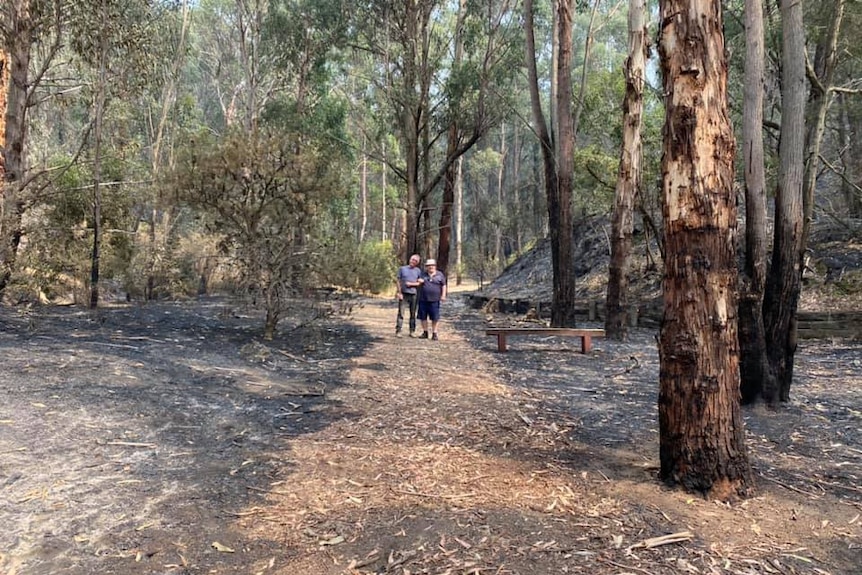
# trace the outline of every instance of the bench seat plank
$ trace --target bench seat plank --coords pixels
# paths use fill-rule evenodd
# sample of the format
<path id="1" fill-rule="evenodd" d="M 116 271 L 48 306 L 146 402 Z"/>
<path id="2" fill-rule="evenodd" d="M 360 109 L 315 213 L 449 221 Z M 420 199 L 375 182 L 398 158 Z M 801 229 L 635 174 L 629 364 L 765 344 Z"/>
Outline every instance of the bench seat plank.
<path id="1" fill-rule="evenodd" d="M 588 353 L 591 349 L 592 338 L 597 337 L 604 337 L 605 333 L 603 329 L 561 328 L 541 327 L 519 328 L 504 328 L 490 328 L 486 329 L 486 335 L 493 335 L 497 337 L 498 351 L 503 352 L 507 351 L 507 337 L 511 335 L 550 335 L 568 337 L 581 337 L 581 353 Z"/>

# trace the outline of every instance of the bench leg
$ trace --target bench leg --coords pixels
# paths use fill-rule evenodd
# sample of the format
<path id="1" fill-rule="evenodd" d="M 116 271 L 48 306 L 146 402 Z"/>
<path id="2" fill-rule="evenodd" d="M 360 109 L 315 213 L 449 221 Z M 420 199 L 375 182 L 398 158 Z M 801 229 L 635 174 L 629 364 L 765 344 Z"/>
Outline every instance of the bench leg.
<path id="1" fill-rule="evenodd" d="M 583 336 L 582 337 L 582 353 L 585 354 L 590 352 L 591 350 L 591 336 L 587 335 Z"/>
<path id="2" fill-rule="evenodd" d="M 497 334 L 498 352 L 506 352 L 507 348 L 506 335 L 502 333 Z"/>

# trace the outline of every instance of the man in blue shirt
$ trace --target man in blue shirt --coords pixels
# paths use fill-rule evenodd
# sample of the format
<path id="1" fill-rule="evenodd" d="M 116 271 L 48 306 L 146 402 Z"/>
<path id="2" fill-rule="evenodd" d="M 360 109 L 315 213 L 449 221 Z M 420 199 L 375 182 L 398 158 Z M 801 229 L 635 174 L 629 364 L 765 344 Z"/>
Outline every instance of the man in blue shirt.
<path id="1" fill-rule="evenodd" d="M 419 299 L 418 316 L 424 329 L 420 338 L 426 339 L 429 337 L 428 328 L 428 320 L 431 320 L 431 340 L 438 340 L 438 324 L 440 317 L 440 303 L 446 300 L 447 292 L 447 284 L 445 275 L 436 269 L 436 260 L 428 259 L 425 264 L 425 270 L 420 277 L 421 285 L 419 293 Z"/>
<path id="2" fill-rule="evenodd" d="M 399 268 L 397 276 L 396 297 L 399 303 L 396 325 L 396 336 L 399 337 L 402 331 L 404 316 L 403 315 L 405 304 L 407 305 L 409 316 L 409 336 L 414 338 L 416 329 L 417 303 L 417 289 L 422 283 L 420 279 L 422 271 L 419 266 L 421 259 L 418 254 L 414 254 L 409 259 L 409 263 Z"/>

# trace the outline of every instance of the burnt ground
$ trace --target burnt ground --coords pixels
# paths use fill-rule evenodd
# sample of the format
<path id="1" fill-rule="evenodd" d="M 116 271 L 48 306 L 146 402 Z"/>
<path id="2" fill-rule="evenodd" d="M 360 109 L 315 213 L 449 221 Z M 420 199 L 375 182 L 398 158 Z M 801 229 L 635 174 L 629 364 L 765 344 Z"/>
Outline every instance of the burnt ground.
<path id="1" fill-rule="evenodd" d="M 791 402 L 775 411 L 758 408 L 744 410 L 756 491 L 748 500 L 724 504 L 666 488 L 658 480 L 657 402 L 658 361 L 653 331 L 636 330 L 626 343 L 597 340 L 590 355 L 576 353 L 576 341 L 551 338 L 511 339 L 511 352 L 499 355 L 482 330 L 488 318 L 455 297 L 446 305 L 441 342 L 393 337 L 394 300 L 356 299 L 351 313 L 308 323 L 309 304 L 299 304 L 274 342 L 259 342 L 260 317 L 217 300 L 108 308 L 93 314 L 72 308 L 0 309 L 0 571 L 3 575 L 88 574 L 499 574 L 854 574 L 862 571 L 862 343 L 848 341 L 802 340 Z"/>

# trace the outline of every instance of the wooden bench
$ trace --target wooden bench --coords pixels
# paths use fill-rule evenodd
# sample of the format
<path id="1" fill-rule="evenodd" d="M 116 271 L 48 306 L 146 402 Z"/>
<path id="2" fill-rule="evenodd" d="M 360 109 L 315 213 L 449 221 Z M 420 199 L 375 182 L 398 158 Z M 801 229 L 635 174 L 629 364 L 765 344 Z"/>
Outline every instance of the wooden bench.
<path id="1" fill-rule="evenodd" d="M 557 328 L 546 327 L 542 328 L 516 328 L 490 328 L 486 329 L 486 335 L 493 335 L 497 337 L 498 352 L 507 352 L 507 337 L 517 335 L 547 335 L 567 337 L 581 337 L 581 353 L 585 354 L 590 352 L 592 344 L 592 338 L 604 337 L 605 333 L 602 329 Z"/>

